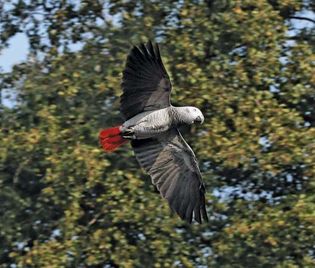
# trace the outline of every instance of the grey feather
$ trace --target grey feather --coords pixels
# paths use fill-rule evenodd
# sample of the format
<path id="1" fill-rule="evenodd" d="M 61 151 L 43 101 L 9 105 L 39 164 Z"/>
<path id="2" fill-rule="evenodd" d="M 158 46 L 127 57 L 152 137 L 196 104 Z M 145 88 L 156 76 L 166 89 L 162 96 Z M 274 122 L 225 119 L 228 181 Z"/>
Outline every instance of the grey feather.
<path id="1" fill-rule="evenodd" d="M 195 107 L 173 107 L 170 103 L 170 94 L 172 86 L 168 75 L 161 58 L 159 47 L 149 42 L 133 48 L 127 58 L 126 64 L 123 74 L 122 88 L 123 92 L 120 102 L 121 106 L 121 111 L 126 120 L 120 128 L 123 137 L 130 139 L 138 161 L 145 171 L 151 176 L 152 182 L 158 189 L 162 197 L 167 200 L 172 211 L 176 212 L 181 218 L 189 222 L 194 218 L 197 222 L 208 221 L 205 200 L 205 189 L 194 153 L 176 128 L 180 125 L 203 122 L 204 118 L 201 111 Z"/>
<path id="2" fill-rule="evenodd" d="M 153 185 L 156 185 L 162 196 L 168 201 L 170 208 L 186 221 L 191 222 L 193 217 L 197 222 L 208 221 L 205 205 L 205 195 L 204 186 L 198 166 L 193 152 L 189 146 L 182 137 L 177 129 L 172 129 L 158 137 L 141 140 L 133 140 L 132 145 L 139 163 L 151 177 Z"/>
<path id="3" fill-rule="evenodd" d="M 150 111 L 165 108 L 170 106 L 170 101 L 171 83 L 161 58 L 159 49 L 157 43 L 154 48 L 153 43 L 149 42 L 145 45 L 143 44 L 138 47 L 133 47 L 129 55 L 128 55 L 125 68 L 123 72 L 123 80 L 122 85 L 123 93 L 121 97 L 121 111 L 125 118 L 129 119 L 138 114 L 144 111 Z"/>

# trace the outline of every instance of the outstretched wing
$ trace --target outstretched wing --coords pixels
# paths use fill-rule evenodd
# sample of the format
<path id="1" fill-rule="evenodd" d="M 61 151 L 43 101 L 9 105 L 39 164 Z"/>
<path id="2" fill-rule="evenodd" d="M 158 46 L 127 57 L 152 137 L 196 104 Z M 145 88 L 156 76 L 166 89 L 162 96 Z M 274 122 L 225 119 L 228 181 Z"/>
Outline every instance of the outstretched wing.
<path id="1" fill-rule="evenodd" d="M 202 220 L 208 221 L 205 205 L 205 189 L 195 156 L 192 150 L 182 137 L 179 131 L 177 129 L 169 131 L 158 138 L 153 138 L 142 140 L 135 140 L 131 142 L 138 161 L 147 173 L 151 176 L 152 182 L 157 188 L 163 197 L 167 199 L 171 209 L 177 213 L 182 219 L 191 223 L 193 217 L 197 222 L 202 223 Z"/>
<path id="2" fill-rule="evenodd" d="M 153 46 L 150 40 L 146 45 L 142 44 L 138 47 L 134 46 L 128 56 L 125 68 L 123 74 L 122 87 L 123 93 L 120 100 L 121 107 L 120 110 L 127 120 L 128 119 L 144 111 L 148 111 L 160 109 L 170 106 L 170 99 L 171 85 L 170 80 L 162 61 L 158 45 Z"/>

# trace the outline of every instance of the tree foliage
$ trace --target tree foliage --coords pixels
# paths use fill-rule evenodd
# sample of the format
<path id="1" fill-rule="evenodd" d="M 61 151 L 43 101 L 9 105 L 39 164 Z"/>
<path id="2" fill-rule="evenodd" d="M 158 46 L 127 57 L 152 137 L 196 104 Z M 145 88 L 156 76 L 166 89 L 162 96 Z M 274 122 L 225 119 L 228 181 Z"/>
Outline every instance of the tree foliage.
<path id="1" fill-rule="evenodd" d="M 315 12 L 315 1 L 284 0 L 268 0 L 224 1 L 208 0 L 186 1 L 109 0 L 53 1 L 17 1 L 0 3 L 0 18 L 1 48 L 6 47 L 10 38 L 22 31 L 28 38 L 31 47 L 27 61 L 14 67 L 11 73 L 1 73 L 2 99 L 8 92 L 13 94 L 16 103 L 12 108 L 1 106 L 0 190 L 0 267 L 79 267 L 315 267 L 315 204 L 315 125 L 314 20 L 302 16 L 306 12 Z M 200 107 L 206 118 L 204 125 L 193 128 L 185 135 L 197 154 L 207 188 L 209 224 L 189 226 L 173 215 L 136 162 L 129 144 L 113 154 L 105 154 L 99 146 L 97 137 L 100 129 L 121 123 L 119 104 L 121 74 L 130 45 L 149 40 L 159 41 L 165 64 L 173 83 L 173 105 L 194 105 Z"/>

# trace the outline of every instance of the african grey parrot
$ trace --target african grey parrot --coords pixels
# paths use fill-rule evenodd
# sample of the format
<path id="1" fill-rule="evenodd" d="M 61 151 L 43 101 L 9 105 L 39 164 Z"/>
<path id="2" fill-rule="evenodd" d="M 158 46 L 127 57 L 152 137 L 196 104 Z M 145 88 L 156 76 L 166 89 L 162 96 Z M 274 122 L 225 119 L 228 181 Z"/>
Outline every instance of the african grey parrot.
<path id="1" fill-rule="evenodd" d="M 170 208 L 174 211 L 183 219 L 191 223 L 193 218 L 201 224 L 203 220 L 208 221 L 205 205 L 205 189 L 194 153 L 190 147 L 183 138 L 178 129 L 180 125 L 190 125 L 196 122 L 203 123 L 204 117 L 201 111 L 197 108 L 188 106 L 184 107 L 173 107 L 170 102 L 170 95 L 172 86 L 166 70 L 162 62 L 158 45 L 154 45 L 149 41 L 146 45 L 134 46 L 128 56 L 123 74 L 121 104 L 121 112 L 127 120 L 120 126 L 103 130 L 99 134 L 100 141 L 105 151 L 112 151 L 130 139 L 137 159 L 142 168 L 150 175 L 152 182 L 157 188 L 161 195 L 168 201 Z"/>

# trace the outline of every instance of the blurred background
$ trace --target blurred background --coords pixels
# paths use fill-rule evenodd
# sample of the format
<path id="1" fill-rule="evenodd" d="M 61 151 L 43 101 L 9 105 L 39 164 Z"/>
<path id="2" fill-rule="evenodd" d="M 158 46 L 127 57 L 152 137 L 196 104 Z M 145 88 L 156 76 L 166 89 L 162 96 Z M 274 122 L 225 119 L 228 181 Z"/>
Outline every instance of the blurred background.
<path id="1" fill-rule="evenodd" d="M 216 267 L 315 267 L 315 53 L 315 1 L 307 0 L 182 0 L 178 1 L 118 0 L 8 0 L 0 2 L 0 83 L 1 95 L 0 118 L 1 122 L 0 141 L 0 267 Z M 150 39 L 159 43 L 164 62 L 173 83 L 172 100 L 174 105 L 194 105 L 202 110 L 206 118 L 204 125 L 191 128 L 185 136 L 197 155 L 206 185 L 210 223 L 201 225 L 189 225 L 170 213 L 167 203 L 162 200 L 147 176 L 139 167 L 128 144 L 114 153 L 107 154 L 101 150 L 98 141 L 98 130 L 123 122 L 119 112 L 119 102 L 121 75 L 127 54 L 132 45 Z"/>

